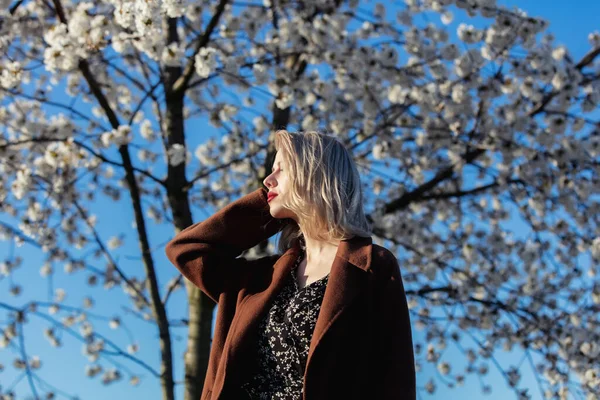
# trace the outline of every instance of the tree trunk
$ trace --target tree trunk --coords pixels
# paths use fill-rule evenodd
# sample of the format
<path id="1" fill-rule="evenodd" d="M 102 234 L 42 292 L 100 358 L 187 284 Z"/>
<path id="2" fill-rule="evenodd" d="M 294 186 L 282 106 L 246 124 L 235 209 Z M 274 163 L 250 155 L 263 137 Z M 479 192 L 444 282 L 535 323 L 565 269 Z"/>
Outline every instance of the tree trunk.
<path id="1" fill-rule="evenodd" d="M 215 303 L 186 279 L 185 284 L 189 305 L 189 321 L 187 345 L 184 359 L 185 371 L 185 377 L 184 400 L 198 400 L 202 392 L 210 353 L 212 318 Z M 187 183 L 185 172 L 185 162 L 175 166 L 169 164 L 167 179 L 167 194 L 169 203 L 173 216 L 173 222 L 177 233 L 193 224 L 187 191 L 183 190 Z M 183 114 L 184 96 L 180 92 L 167 96 L 165 119 L 165 129 L 167 136 L 167 142 L 169 147 L 176 143 L 185 145 L 184 134 L 184 121 Z M 166 81 L 174 80 L 178 74 L 174 74 Z"/>
<path id="2" fill-rule="evenodd" d="M 187 347 L 184 358 L 185 368 L 185 385 L 184 400 L 196 400 L 200 399 L 203 387 L 209 359 L 211 344 L 211 332 L 213 311 L 215 307 L 215 303 L 196 287 L 186 280 L 186 286 L 188 291 L 189 313 L 189 325 Z"/>

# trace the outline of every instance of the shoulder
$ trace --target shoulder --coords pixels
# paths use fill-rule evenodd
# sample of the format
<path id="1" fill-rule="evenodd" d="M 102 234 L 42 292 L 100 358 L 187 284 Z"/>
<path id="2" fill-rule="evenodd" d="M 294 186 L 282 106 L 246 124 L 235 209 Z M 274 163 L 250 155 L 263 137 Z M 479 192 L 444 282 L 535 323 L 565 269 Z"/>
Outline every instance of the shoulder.
<path id="1" fill-rule="evenodd" d="M 374 297 L 386 304 L 390 302 L 403 302 L 406 308 L 406 297 L 401 269 L 398 260 L 393 252 L 381 246 L 373 244 L 372 259 L 372 266 L 375 290 Z"/>
<path id="2" fill-rule="evenodd" d="M 388 279 L 398 273 L 399 265 L 396 256 L 388 249 L 382 246 L 375 244 L 372 245 L 371 265 L 371 269 L 376 278 L 381 279 Z"/>

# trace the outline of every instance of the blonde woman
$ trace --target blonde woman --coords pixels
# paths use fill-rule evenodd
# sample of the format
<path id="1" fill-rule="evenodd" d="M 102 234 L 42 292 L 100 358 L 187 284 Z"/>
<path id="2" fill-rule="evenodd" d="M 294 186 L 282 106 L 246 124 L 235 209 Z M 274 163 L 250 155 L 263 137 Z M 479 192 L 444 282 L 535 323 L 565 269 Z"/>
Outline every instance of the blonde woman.
<path id="1" fill-rule="evenodd" d="M 291 133 L 281 129 L 275 133 L 276 154 L 271 173 L 264 180 L 264 186 L 224 207 L 205 221 L 197 223 L 180 232 L 166 247 L 167 256 L 183 275 L 219 305 L 208 367 L 201 399 L 301 399 L 305 400 L 360 399 L 415 399 L 415 372 L 410 319 L 398 262 L 392 252 L 373 243 L 363 209 L 363 199 L 360 178 L 350 153 L 337 138 L 316 132 Z M 280 231 L 277 255 L 250 260 L 237 256 Z"/>

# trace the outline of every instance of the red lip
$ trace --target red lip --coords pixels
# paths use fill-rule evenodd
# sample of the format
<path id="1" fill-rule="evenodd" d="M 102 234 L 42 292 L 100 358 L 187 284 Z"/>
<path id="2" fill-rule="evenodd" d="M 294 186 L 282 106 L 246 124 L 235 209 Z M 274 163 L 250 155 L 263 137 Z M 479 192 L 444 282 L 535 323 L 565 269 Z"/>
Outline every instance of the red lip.
<path id="1" fill-rule="evenodd" d="M 268 196 L 268 202 L 270 202 L 273 198 L 277 196 L 277 194 L 269 193 Z"/>

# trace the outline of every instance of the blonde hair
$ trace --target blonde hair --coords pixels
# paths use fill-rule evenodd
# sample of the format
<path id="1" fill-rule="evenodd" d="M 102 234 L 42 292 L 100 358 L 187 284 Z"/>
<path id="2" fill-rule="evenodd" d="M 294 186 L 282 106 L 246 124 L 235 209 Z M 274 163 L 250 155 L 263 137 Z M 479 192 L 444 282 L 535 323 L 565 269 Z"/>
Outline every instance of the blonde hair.
<path id="1" fill-rule="evenodd" d="M 336 137 L 314 131 L 291 133 L 285 130 L 279 130 L 274 133 L 275 150 L 281 152 L 290 178 L 290 187 L 284 207 L 290 209 L 298 218 L 298 223 L 292 220 L 283 227 L 277 247 L 279 252 L 283 253 L 293 245 L 294 240 L 299 240 L 301 248 L 305 248 L 303 232 L 309 237 L 318 240 L 331 241 L 348 239 L 356 236 L 371 237 L 371 228 L 365 216 L 363 208 L 363 197 L 360 176 L 352 156 L 343 143 Z"/>

